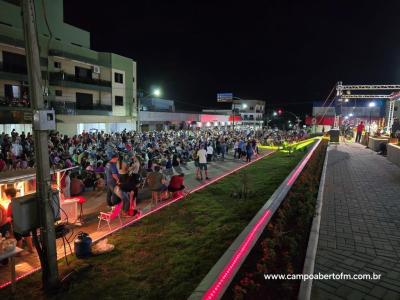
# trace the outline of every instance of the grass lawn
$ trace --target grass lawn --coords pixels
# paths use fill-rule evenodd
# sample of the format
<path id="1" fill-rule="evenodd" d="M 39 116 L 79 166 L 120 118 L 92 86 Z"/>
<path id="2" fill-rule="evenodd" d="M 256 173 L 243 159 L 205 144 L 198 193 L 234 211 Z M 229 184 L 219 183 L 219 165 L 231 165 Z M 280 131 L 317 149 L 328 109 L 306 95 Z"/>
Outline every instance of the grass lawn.
<path id="1" fill-rule="evenodd" d="M 304 155 L 304 152 L 296 152 L 289 156 L 285 153 L 276 153 L 215 183 L 183 200 L 171 205 L 133 225 L 115 233 L 108 240 L 117 247 L 113 252 L 88 259 L 84 261 L 73 259 L 69 267 L 64 262 L 60 262 L 60 273 L 64 274 L 86 263 L 91 266 L 88 270 L 77 273 L 72 277 L 71 285 L 53 298 L 63 299 L 186 299 L 260 208 L 268 199 Z M 17 298 L 30 299 L 44 298 L 41 289 L 40 272 L 17 283 Z M 250 194 L 247 200 L 231 197 L 232 193 L 240 190 L 243 181 L 247 181 Z M 0 290 L 0 299 L 7 299 L 10 295 L 10 288 Z"/>

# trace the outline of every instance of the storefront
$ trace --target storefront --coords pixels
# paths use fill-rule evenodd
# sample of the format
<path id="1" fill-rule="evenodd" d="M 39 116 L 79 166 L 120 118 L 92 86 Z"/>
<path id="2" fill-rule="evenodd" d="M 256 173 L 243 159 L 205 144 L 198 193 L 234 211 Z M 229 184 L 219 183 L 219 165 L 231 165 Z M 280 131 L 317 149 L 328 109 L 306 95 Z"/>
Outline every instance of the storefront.
<path id="1" fill-rule="evenodd" d="M 36 193 L 36 178 L 35 169 L 29 170 L 22 170 L 2 172 L 0 178 L 0 205 L 7 209 L 11 202 L 7 198 L 5 195 L 5 191 L 10 188 L 14 188 L 17 192 L 15 199 L 17 199 L 32 194 Z M 71 171 L 76 169 L 79 167 L 72 167 L 67 169 L 52 171 L 51 174 L 51 181 L 52 189 L 58 192 L 58 197 L 59 203 L 55 203 L 55 215 L 59 217 L 62 223 L 68 220 L 69 224 L 76 222 L 78 218 L 78 199 L 64 197 L 61 191 L 61 182 L 64 175 L 65 177 L 66 171 Z"/>

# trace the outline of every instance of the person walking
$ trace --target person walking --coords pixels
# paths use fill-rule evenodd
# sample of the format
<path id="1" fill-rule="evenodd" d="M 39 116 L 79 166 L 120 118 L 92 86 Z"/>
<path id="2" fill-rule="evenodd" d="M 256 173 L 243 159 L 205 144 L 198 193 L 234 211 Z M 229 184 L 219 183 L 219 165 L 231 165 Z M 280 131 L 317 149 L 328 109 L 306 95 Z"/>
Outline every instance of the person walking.
<path id="1" fill-rule="evenodd" d="M 361 142 L 362 132 L 364 131 L 365 127 L 364 122 L 362 121 L 358 124 L 357 128 L 356 143 L 360 143 Z"/>

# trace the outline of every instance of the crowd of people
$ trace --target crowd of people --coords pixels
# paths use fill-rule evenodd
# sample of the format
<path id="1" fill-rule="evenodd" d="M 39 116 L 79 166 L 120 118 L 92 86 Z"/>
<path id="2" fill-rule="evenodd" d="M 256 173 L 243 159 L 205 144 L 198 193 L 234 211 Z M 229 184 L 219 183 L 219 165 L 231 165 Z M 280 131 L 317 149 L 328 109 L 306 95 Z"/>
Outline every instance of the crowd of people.
<path id="1" fill-rule="evenodd" d="M 122 214 L 133 216 L 140 213 L 136 208 L 136 201 L 139 189 L 145 186 L 151 193 L 172 195 L 181 193 L 185 188 L 184 181 L 185 174 L 180 167 L 193 160 L 196 178 L 201 181 L 211 179 L 208 172 L 209 162 L 216 160 L 224 161 L 228 152 L 235 159 L 250 162 L 254 156 L 258 156 L 258 149 L 259 141 L 267 142 L 274 136 L 272 143 L 277 143 L 277 137 L 281 140 L 306 138 L 305 133 L 297 134 L 268 130 L 257 130 L 247 129 L 225 130 L 208 128 L 203 130 L 187 130 L 152 132 L 141 133 L 124 131 L 116 133 L 94 132 L 84 132 L 70 137 L 56 132 L 49 134 L 48 145 L 50 166 L 55 169 L 69 169 L 62 178 L 61 183 L 62 196 L 66 198 L 78 196 L 88 189 L 105 189 L 107 205 L 114 207 L 121 202 Z M 0 171 L 9 171 L 34 167 L 34 149 L 33 136 L 29 133 L 19 133 L 14 130 L 9 135 L 2 133 L 0 137 Z M 1 228 L 3 237 L 9 229 L 8 225 L 13 214 L 2 212 Z M 29 236 L 23 237 L 17 236 L 19 244 L 23 238 L 31 246 L 31 241 Z M 9 190 L 6 196 L 13 197 L 13 191 Z"/>
<path id="2" fill-rule="evenodd" d="M 138 157 L 145 164 L 164 160 L 167 167 L 176 166 L 180 163 L 192 159 L 193 151 L 198 150 L 203 145 L 207 152 L 207 156 L 216 155 L 224 157 L 228 149 L 234 149 L 235 143 L 241 142 L 240 149 L 244 152 L 246 147 L 242 145 L 252 139 L 260 141 L 264 144 L 278 144 L 286 141 L 290 142 L 305 138 L 307 134 L 303 131 L 252 130 L 228 130 L 209 129 L 194 131 L 188 130 L 139 133 L 126 131 L 109 134 L 103 132 L 93 133 L 84 132 L 79 135 L 71 136 L 63 135 L 57 132 L 50 134 L 48 143 L 51 166 L 58 169 L 68 168 L 77 164 L 87 170 L 101 169 L 105 167 L 103 163 L 111 159 L 111 153 L 116 151 L 122 155 L 124 160 L 130 159 L 134 156 Z M 9 134 L 1 133 L 0 138 L 0 172 L 9 170 L 30 168 L 34 166 L 34 148 L 33 137 L 31 133 L 18 132 L 14 130 Z"/>

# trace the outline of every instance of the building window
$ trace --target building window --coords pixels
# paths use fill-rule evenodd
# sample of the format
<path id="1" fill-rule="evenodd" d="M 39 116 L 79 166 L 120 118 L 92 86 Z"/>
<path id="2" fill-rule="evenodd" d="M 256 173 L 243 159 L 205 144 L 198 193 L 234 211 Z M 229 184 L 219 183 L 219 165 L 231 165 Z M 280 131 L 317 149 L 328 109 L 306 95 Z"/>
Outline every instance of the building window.
<path id="1" fill-rule="evenodd" d="M 92 79 L 92 71 L 93 70 L 84 68 L 76 66 L 75 67 L 75 77 L 77 78 L 88 79 Z"/>
<path id="2" fill-rule="evenodd" d="M 114 81 L 117 83 L 121 83 L 122 85 L 123 81 L 123 74 L 115 72 L 114 75 Z"/>
<path id="3" fill-rule="evenodd" d="M 254 107 L 250 106 L 250 110 L 254 110 Z"/>
<path id="4" fill-rule="evenodd" d="M 59 62 L 55 61 L 54 64 L 54 68 L 61 69 L 61 62 Z"/>
<path id="5" fill-rule="evenodd" d="M 55 90 L 55 95 L 58 96 L 62 96 L 62 90 Z"/>
<path id="6" fill-rule="evenodd" d="M 133 82 L 135 82 L 135 77 L 133 77 Z"/>
<path id="7" fill-rule="evenodd" d="M 3 57 L 3 71 L 8 72 L 22 74 L 27 74 L 26 56 L 20 54 L 3 51 L 2 53 Z"/>
<path id="8" fill-rule="evenodd" d="M 93 107 L 93 96 L 92 94 L 82 93 L 78 93 L 77 91 L 76 96 L 76 108 L 85 110 L 86 109 L 92 109 Z"/>
<path id="9" fill-rule="evenodd" d="M 121 96 L 115 96 L 115 106 L 123 106 L 123 97 Z"/>

